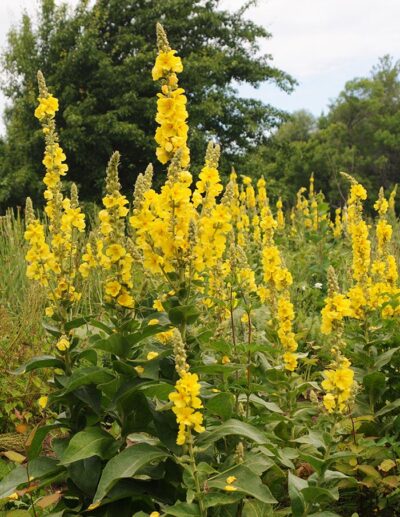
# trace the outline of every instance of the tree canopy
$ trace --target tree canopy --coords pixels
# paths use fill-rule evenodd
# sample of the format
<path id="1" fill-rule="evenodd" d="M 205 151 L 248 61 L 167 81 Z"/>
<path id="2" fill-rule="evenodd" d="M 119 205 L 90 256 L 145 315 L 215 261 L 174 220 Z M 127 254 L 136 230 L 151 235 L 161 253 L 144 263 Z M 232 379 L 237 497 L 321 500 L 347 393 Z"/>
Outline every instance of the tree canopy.
<path id="1" fill-rule="evenodd" d="M 3 154 L 0 158 L 0 205 L 22 203 L 26 194 L 39 201 L 43 142 L 37 122 L 33 116 L 37 95 L 36 75 L 38 68 L 43 71 L 50 89 L 60 100 L 60 109 L 57 119 L 62 145 L 66 152 L 70 169 L 69 177 L 79 185 L 81 197 L 88 200 L 96 198 L 102 189 L 105 168 L 112 151 L 119 150 L 122 155 L 121 179 L 125 187 L 131 186 L 136 176 L 150 161 L 155 162 L 154 141 L 157 84 L 152 82 L 151 71 L 156 54 L 155 25 L 158 20 L 165 25 L 172 45 L 184 61 L 184 70 L 179 81 L 188 94 L 190 131 L 189 139 L 193 167 L 200 166 L 208 139 L 216 139 L 222 144 L 226 170 L 236 158 L 244 155 L 263 141 L 266 131 L 278 125 L 284 118 L 283 112 L 261 101 L 239 97 L 237 84 L 246 83 L 256 87 L 268 80 L 287 92 L 291 90 L 295 82 L 290 76 L 272 65 L 271 56 L 260 53 L 260 42 L 271 36 L 266 30 L 244 17 L 249 3 L 235 13 L 220 9 L 219 0 L 96 0 L 92 6 L 88 0 L 81 0 L 73 11 L 66 4 L 56 5 L 54 0 L 41 0 L 36 23 L 25 13 L 20 24 L 8 33 L 8 43 L 3 55 L 4 77 L 3 90 L 9 101 L 5 116 L 6 130 Z"/>
<path id="2" fill-rule="evenodd" d="M 377 193 L 381 186 L 390 190 L 400 179 L 400 62 L 395 62 L 388 56 L 383 56 L 368 77 L 356 78 L 347 82 L 343 90 L 329 108 L 328 113 L 317 118 L 304 111 L 296 112 L 271 135 L 267 145 L 261 145 L 248 157 L 242 167 L 246 173 L 256 170 L 268 177 L 271 189 L 290 197 L 302 186 L 306 184 L 309 176 L 314 172 L 316 186 L 329 196 L 330 201 L 338 205 L 344 203 L 346 186 L 340 174 L 341 170 L 350 173 L 365 185 L 369 191 Z"/>

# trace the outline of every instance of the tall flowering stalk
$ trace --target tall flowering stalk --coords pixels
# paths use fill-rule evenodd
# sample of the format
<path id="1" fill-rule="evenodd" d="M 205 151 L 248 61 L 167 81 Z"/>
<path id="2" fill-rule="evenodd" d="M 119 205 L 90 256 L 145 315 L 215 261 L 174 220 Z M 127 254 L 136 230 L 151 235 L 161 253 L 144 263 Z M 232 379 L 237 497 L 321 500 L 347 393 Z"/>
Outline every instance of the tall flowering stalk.
<path id="1" fill-rule="evenodd" d="M 156 152 L 157 157 L 162 164 L 169 163 L 179 148 L 181 151 L 180 159 L 182 167 L 187 167 L 190 161 L 190 156 L 189 149 L 187 145 L 188 127 L 187 122 L 188 114 L 186 108 L 187 99 L 184 90 L 178 86 L 178 79 L 176 74 L 182 72 L 183 68 L 181 59 L 175 55 L 176 51 L 171 49 L 165 32 L 161 25 L 157 23 L 157 32 L 158 54 L 152 73 L 153 81 L 161 80 L 161 93 L 158 94 L 156 123 L 160 124 L 156 131 L 155 138 L 158 145 Z"/>
<path id="2" fill-rule="evenodd" d="M 131 291 L 133 287 L 132 274 L 133 258 L 127 247 L 126 239 L 125 222 L 128 211 L 128 199 L 120 193 L 121 187 L 118 176 L 119 153 L 115 152 L 112 156 L 107 167 L 106 182 L 106 194 L 103 200 L 103 208 L 99 213 L 100 224 L 94 251 L 92 243 L 88 243 L 80 269 L 82 276 L 87 277 L 91 268 L 99 267 L 106 271 L 107 276 L 104 287 L 105 301 L 113 304 L 117 307 L 131 309 L 134 305 L 134 300 Z"/>
<path id="3" fill-rule="evenodd" d="M 42 73 L 38 72 L 39 104 L 35 111 L 35 115 L 41 123 L 46 145 L 43 163 L 45 167 L 45 175 L 43 181 L 46 186 L 44 197 L 46 201 L 45 212 L 48 218 L 49 241 L 46 245 L 45 232 L 39 221 L 35 219 L 29 202 L 27 212 L 27 230 L 24 236 L 30 245 L 26 258 L 28 262 L 27 274 L 29 278 L 37 280 L 48 289 L 48 298 L 51 302 L 46 309 L 46 314 L 51 317 L 56 310 L 63 321 L 67 320 L 71 311 L 73 304 L 79 300 L 81 295 L 76 289 L 76 263 L 78 259 L 77 234 L 84 232 L 85 228 L 85 219 L 80 210 L 76 186 L 71 187 L 71 198 L 62 196 L 61 179 L 68 172 L 68 167 L 65 163 L 66 157 L 59 143 L 55 122 L 55 115 L 58 110 L 58 100 L 49 93 Z"/>

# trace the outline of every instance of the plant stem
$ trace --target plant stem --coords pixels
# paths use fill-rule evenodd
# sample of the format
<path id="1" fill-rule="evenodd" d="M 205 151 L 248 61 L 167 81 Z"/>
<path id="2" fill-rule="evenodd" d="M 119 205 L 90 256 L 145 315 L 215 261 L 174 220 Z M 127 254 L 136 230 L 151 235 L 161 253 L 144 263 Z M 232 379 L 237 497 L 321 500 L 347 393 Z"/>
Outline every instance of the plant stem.
<path id="1" fill-rule="evenodd" d="M 188 450 L 190 458 L 190 463 L 192 468 L 193 474 L 196 490 L 196 498 L 199 504 L 200 513 L 201 517 L 207 517 L 207 511 L 204 504 L 203 496 L 200 484 L 199 474 L 197 468 L 193 447 L 193 437 L 189 428 L 188 435 Z"/>

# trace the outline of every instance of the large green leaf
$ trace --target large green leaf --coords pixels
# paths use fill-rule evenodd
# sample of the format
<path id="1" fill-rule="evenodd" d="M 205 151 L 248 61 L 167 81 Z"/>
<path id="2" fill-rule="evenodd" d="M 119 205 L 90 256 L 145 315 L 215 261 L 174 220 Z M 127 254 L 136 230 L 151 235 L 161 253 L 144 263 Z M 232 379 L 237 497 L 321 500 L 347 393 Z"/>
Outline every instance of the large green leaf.
<path id="1" fill-rule="evenodd" d="M 168 316 L 171 322 L 175 325 L 179 325 L 183 323 L 188 324 L 188 325 L 192 324 L 196 321 L 200 314 L 196 307 L 191 305 L 180 305 L 170 309 L 168 312 Z"/>
<path id="2" fill-rule="evenodd" d="M 288 482 L 289 496 L 291 501 L 291 505 L 292 513 L 293 517 L 303 517 L 305 510 L 306 503 L 303 495 L 302 490 L 308 487 L 308 482 L 294 475 L 289 471 L 288 474 Z"/>
<path id="3" fill-rule="evenodd" d="M 62 470 L 55 458 L 43 457 L 39 457 L 30 462 L 29 463 L 29 475 L 28 473 L 26 465 L 19 465 L 3 478 L 0 484 L 0 500 L 5 498 L 16 491 L 17 488 L 22 485 L 28 484 L 28 477 L 30 481 L 37 480 L 50 476 Z"/>
<path id="4" fill-rule="evenodd" d="M 248 439 L 258 444 L 264 444 L 268 442 L 266 434 L 255 427 L 247 423 L 234 419 L 230 419 L 223 423 L 213 430 L 202 434 L 198 436 L 197 441 L 198 445 L 205 444 L 209 444 L 214 442 L 229 435 L 237 435 Z"/>
<path id="5" fill-rule="evenodd" d="M 90 321 L 91 316 L 89 315 L 90 316 L 85 316 L 79 317 L 65 323 L 64 328 L 65 332 L 69 332 L 70 330 L 78 328 L 84 325 L 89 323 Z"/>
<path id="6" fill-rule="evenodd" d="M 76 369 L 71 376 L 67 380 L 64 386 L 63 394 L 69 393 L 82 386 L 90 384 L 102 384 L 110 381 L 114 379 L 114 375 L 109 370 L 95 366 L 91 367 Z"/>
<path id="7" fill-rule="evenodd" d="M 375 361 L 374 367 L 377 369 L 380 369 L 391 361 L 393 356 L 400 348 L 400 347 L 394 347 L 379 355 Z"/>
<path id="8" fill-rule="evenodd" d="M 28 438 L 26 445 L 28 449 L 28 459 L 32 460 L 37 457 L 38 457 L 42 449 L 42 445 L 45 438 L 50 431 L 54 429 L 62 427 L 61 423 L 53 423 L 55 424 L 50 424 L 35 428 L 31 433 Z"/>
<path id="9" fill-rule="evenodd" d="M 247 494 L 262 502 L 272 504 L 277 502 L 271 493 L 268 487 L 262 483 L 260 477 L 247 467 L 243 465 L 238 465 L 216 476 L 209 478 L 208 485 L 211 488 L 218 488 L 223 490 L 227 484 L 227 478 L 233 475 L 236 479 L 233 484 L 237 491 Z"/>
<path id="10" fill-rule="evenodd" d="M 91 427 L 93 428 L 88 428 L 78 433 L 71 438 L 67 448 L 60 459 L 60 464 L 65 465 L 94 456 L 97 456 L 103 459 L 108 459 L 118 445 L 114 438 L 108 433 L 97 427 Z"/>
<path id="11" fill-rule="evenodd" d="M 42 356 L 35 357 L 31 359 L 26 363 L 11 373 L 18 375 L 22 374 L 38 369 L 52 367 L 64 369 L 65 365 L 62 360 L 50 355 L 44 355 Z"/>
<path id="12" fill-rule="evenodd" d="M 267 504 L 260 501 L 254 500 L 248 500 L 244 502 L 242 517 L 274 517 L 274 511 L 270 504 Z"/>
<path id="13" fill-rule="evenodd" d="M 16 491 L 17 487 L 27 482 L 28 479 L 26 467 L 25 465 L 19 465 L 1 480 L 0 485 L 0 500 L 7 497 Z"/>
<path id="14" fill-rule="evenodd" d="M 131 346 L 126 337 L 119 334 L 113 334 L 106 338 L 97 340 L 92 346 L 96 349 L 102 350 L 107 352 L 124 358 L 128 356 L 131 349 Z"/>
<path id="15" fill-rule="evenodd" d="M 141 443 L 127 448 L 116 456 L 109 460 L 104 469 L 94 499 L 95 504 L 100 502 L 107 494 L 119 479 L 128 478 L 132 477 L 143 467 L 153 462 L 162 460 L 168 456 L 168 453 L 154 446 L 145 443 Z"/>
<path id="16" fill-rule="evenodd" d="M 381 372 L 374 372 L 363 377 L 363 384 L 366 392 L 369 398 L 369 401 L 372 408 L 375 406 L 376 402 L 380 399 L 384 392 L 386 388 L 386 379 L 385 375 Z"/>

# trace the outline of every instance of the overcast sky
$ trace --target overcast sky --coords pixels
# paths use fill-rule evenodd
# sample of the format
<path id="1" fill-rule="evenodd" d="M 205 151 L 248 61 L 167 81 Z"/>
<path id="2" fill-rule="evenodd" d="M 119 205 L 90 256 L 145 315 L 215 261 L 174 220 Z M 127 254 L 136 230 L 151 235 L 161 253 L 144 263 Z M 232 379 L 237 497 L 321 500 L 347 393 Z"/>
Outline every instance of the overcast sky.
<path id="1" fill-rule="evenodd" d="M 276 66 L 292 74 L 300 82 L 295 92 L 289 96 L 268 85 L 260 87 L 257 91 L 244 86 L 240 91 L 246 96 L 259 98 L 278 107 L 291 111 L 304 108 L 318 115 L 327 108 L 330 99 L 335 98 L 348 79 L 367 74 L 381 55 L 390 54 L 396 59 L 400 59 L 400 0 L 258 0 L 258 6 L 249 10 L 248 15 L 258 23 L 265 26 L 274 36 L 263 45 L 263 50 L 273 55 Z M 0 0 L 0 46 L 4 46 L 8 29 L 19 21 L 22 11 L 34 12 L 38 0 Z M 241 7 L 244 0 L 222 0 L 222 5 L 231 8 Z M 0 109 L 3 109 L 4 99 L 0 97 Z M 71 5 L 75 4 L 77 0 L 67 0 Z"/>

